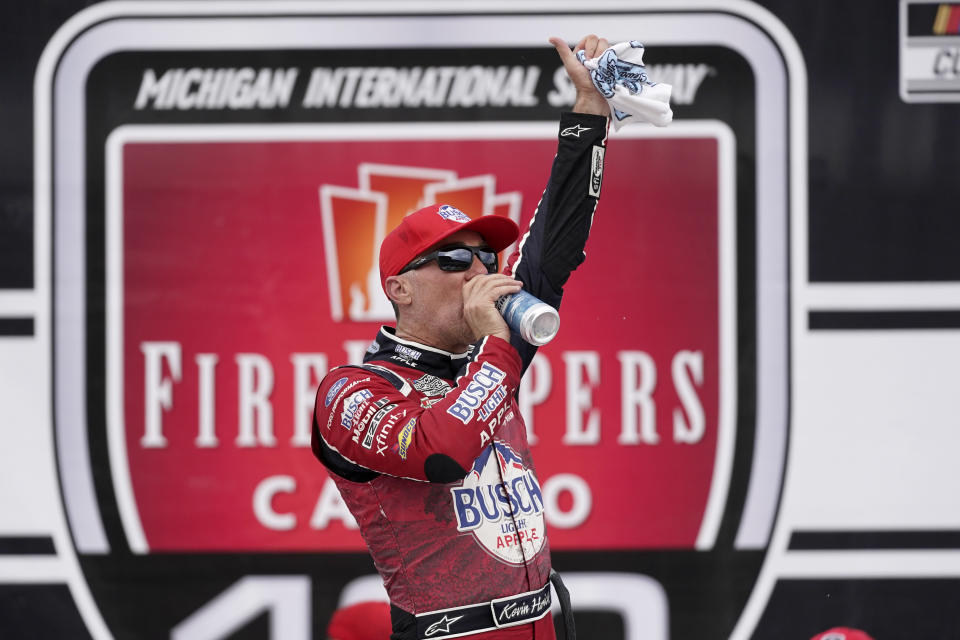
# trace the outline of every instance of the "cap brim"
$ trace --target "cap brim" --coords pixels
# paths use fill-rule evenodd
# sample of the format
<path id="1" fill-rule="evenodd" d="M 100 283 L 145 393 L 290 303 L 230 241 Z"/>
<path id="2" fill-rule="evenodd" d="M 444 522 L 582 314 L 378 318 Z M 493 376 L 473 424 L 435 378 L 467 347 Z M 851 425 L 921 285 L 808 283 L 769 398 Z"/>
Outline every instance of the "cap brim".
<path id="1" fill-rule="evenodd" d="M 451 229 L 433 240 L 430 246 L 435 246 L 450 236 L 462 231 L 472 231 L 480 234 L 491 248 L 498 252 L 507 248 L 518 238 L 520 233 L 518 225 L 510 219 L 499 215 L 484 215 Z"/>

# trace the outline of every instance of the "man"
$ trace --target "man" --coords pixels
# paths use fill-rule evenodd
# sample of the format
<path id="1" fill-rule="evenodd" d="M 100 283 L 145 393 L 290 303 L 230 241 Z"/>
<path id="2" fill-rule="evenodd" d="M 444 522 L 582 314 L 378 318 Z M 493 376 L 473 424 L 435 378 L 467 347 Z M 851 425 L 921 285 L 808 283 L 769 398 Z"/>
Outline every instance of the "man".
<path id="1" fill-rule="evenodd" d="M 585 69 L 562 40 L 551 38 L 578 93 L 573 113 L 562 114 L 558 150 L 549 181 L 530 226 L 504 272 L 499 274 L 498 253 L 516 240 L 520 231 L 511 220 L 493 215 L 472 219 L 449 205 L 431 205 L 409 215 L 384 239 L 380 251 L 381 284 L 397 313 L 396 330 L 383 326 L 361 365 L 331 370 L 318 389 L 313 435 L 313 453 L 326 466 L 357 522 L 388 592 L 395 640 L 461 637 L 520 640 L 555 638 L 550 613 L 550 560 L 543 515 L 543 501 L 516 399 L 521 377 L 537 349 L 511 333 L 495 306 L 496 299 L 523 288 L 557 308 L 570 272 L 580 265 L 598 197 L 609 110 Z M 592 34 L 576 45 L 591 59 L 610 45 Z"/>

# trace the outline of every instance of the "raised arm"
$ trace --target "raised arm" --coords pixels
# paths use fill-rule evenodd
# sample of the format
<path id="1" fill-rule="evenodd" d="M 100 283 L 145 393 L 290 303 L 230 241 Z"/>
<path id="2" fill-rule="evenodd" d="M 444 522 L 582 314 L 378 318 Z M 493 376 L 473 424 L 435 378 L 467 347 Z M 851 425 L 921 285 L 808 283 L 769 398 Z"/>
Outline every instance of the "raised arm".
<path id="1" fill-rule="evenodd" d="M 578 90 L 573 112 L 562 113 L 558 135 L 558 148 L 547 185 L 528 228 L 522 236 L 516 252 L 510 257 L 505 272 L 522 281 L 526 290 L 559 310 L 564 286 L 570 275 L 585 259 L 584 249 L 593 220 L 602 184 L 609 109 L 606 101 L 593 85 L 588 72 L 563 40 L 551 37 L 550 42 L 555 46 L 569 76 Z M 592 35 L 583 38 L 574 49 L 583 49 L 588 57 L 593 57 L 609 46 L 606 40 Z M 525 371 L 537 350 L 517 335 L 512 335 L 511 342 L 520 354 Z"/>

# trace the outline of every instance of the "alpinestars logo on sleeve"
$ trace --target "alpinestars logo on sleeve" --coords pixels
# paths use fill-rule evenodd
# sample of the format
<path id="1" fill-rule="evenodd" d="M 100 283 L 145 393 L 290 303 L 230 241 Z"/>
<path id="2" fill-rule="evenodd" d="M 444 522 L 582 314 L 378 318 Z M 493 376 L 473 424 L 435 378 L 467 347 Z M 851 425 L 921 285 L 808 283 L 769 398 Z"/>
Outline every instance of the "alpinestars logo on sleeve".
<path id="1" fill-rule="evenodd" d="M 592 129 L 588 127 L 583 127 L 579 124 L 573 125 L 575 126 L 564 128 L 560 134 L 561 137 L 572 137 L 579 138 L 581 133 Z"/>

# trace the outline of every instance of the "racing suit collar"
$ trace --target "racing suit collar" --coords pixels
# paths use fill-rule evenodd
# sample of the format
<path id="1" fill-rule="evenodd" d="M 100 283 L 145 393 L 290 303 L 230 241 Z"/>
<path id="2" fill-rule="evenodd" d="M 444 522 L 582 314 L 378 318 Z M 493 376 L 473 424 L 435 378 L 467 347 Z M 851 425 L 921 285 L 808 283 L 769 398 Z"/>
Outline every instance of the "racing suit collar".
<path id="1" fill-rule="evenodd" d="M 455 379 L 459 371 L 470 359 L 474 346 L 465 352 L 456 354 L 414 341 L 398 338 L 393 327 L 382 326 L 375 341 L 371 344 L 364 358 L 363 362 L 384 361 L 414 369 L 450 380 Z"/>

